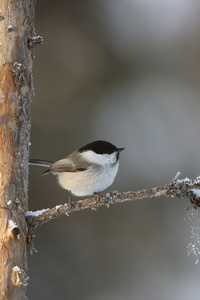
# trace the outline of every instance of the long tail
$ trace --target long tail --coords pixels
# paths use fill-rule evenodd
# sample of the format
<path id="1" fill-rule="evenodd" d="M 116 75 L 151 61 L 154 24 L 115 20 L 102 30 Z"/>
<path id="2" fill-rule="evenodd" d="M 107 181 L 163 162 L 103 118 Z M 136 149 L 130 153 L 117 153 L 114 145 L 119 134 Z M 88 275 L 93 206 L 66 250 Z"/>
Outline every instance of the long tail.
<path id="1" fill-rule="evenodd" d="M 29 161 L 29 165 L 33 165 L 45 167 L 49 168 L 41 175 L 45 175 L 50 173 L 50 168 L 53 163 L 54 162 L 42 160 L 32 159 L 30 159 Z"/>
<path id="2" fill-rule="evenodd" d="M 30 159 L 29 161 L 29 165 L 34 165 L 38 166 L 47 167 L 47 168 L 52 167 L 50 166 L 54 163 L 50 161 L 49 161 L 34 159 Z"/>

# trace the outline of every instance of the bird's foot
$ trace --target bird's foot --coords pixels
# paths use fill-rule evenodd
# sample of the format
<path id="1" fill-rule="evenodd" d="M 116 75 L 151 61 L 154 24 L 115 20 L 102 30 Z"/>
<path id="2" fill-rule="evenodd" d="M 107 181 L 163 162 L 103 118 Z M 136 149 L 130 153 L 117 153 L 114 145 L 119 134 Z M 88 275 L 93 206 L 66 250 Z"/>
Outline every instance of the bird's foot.
<path id="1" fill-rule="evenodd" d="M 97 192 L 95 192 L 94 195 L 97 200 L 97 202 L 103 202 L 103 195 Z"/>
<path id="2" fill-rule="evenodd" d="M 71 191 L 69 191 L 69 195 L 67 203 L 68 203 L 68 205 L 71 209 L 75 207 L 75 204 L 72 200 L 72 196 Z"/>

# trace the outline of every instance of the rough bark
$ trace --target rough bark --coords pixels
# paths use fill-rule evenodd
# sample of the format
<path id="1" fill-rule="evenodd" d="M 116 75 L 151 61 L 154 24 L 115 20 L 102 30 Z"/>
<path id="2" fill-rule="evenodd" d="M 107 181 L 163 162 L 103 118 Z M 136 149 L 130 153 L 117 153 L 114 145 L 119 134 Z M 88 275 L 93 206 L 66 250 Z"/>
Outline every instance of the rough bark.
<path id="1" fill-rule="evenodd" d="M 11 299 L 9 300 L 25 299 L 27 280 L 27 243 L 26 238 L 27 234 L 25 214 L 28 206 L 28 167 L 30 124 L 30 108 L 32 85 L 33 46 L 31 42 L 34 33 L 34 22 L 35 0 L 0 0 L 0 299 Z"/>

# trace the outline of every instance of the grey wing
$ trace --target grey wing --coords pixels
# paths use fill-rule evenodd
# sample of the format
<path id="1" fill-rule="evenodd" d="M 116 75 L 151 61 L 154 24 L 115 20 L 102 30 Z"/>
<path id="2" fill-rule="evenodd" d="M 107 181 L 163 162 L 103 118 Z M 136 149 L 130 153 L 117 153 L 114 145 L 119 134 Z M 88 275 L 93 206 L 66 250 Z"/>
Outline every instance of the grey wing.
<path id="1" fill-rule="evenodd" d="M 80 163 L 76 165 L 77 164 L 71 163 L 73 162 L 69 159 L 71 158 L 64 158 L 66 159 L 62 159 L 56 162 L 50 167 L 49 172 L 54 172 L 52 173 L 61 172 L 74 172 L 85 171 L 87 168 L 85 164 Z"/>

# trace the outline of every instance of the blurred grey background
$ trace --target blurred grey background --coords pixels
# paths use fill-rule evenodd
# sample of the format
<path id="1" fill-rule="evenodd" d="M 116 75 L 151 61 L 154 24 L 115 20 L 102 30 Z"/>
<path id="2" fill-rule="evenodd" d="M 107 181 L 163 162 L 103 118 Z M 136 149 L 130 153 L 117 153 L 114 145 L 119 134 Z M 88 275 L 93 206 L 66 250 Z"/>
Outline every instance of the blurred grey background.
<path id="1" fill-rule="evenodd" d="M 44 36 L 44 46 L 37 46 L 34 64 L 34 80 L 35 94 L 32 105 L 31 158 L 40 158 L 54 161 L 63 158 L 77 148 L 93 140 L 104 139 L 127 149 L 121 154 L 120 168 L 115 183 L 107 190 L 130 191 L 162 185 L 170 181 L 179 170 L 182 176 L 194 178 L 200 174 L 199 145 L 200 117 L 200 2 L 196 0 L 109 0 L 61 1 L 39 0 L 36 6 L 36 34 Z M 142 300 L 178 300 L 199 299 L 200 291 L 199 277 L 200 273 L 200 265 L 195 265 L 195 257 L 187 255 L 187 246 L 190 240 L 192 222 L 187 219 L 189 201 L 185 199 L 159 198 L 138 201 L 101 208 L 96 211 L 89 210 L 72 214 L 68 217 L 61 217 L 37 229 L 35 245 L 38 252 L 29 257 L 29 274 L 28 299 L 112 300 L 131 299 Z M 41 176 L 42 168 L 30 167 L 30 185 L 29 210 L 36 210 L 66 203 L 68 194 L 58 186 L 55 176 Z"/>

